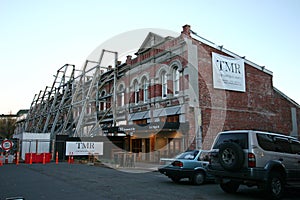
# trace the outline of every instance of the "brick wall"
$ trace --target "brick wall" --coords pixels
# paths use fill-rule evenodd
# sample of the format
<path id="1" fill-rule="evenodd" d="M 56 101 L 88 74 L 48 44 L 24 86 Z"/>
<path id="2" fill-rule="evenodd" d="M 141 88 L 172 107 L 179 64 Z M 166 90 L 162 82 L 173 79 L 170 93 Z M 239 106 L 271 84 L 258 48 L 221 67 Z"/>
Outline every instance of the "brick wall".
<path id="1" fill-rule="evenodd" d="M 213 88 L 212 65 L 212 51 L 223 55 L 230 56 L 222 52 L 204 44 L 194 41 L 198 48 L 199 89 L 199 101 L 202 112 L 203 144 L 203 149 L 209 149 L 215 137 L 219 131 L 227 130 L 248 129 L 252 129 L 283 133 L 284 134 L 291 135 L 292 127 L 291 107 L 297 107 L 298 134 L 299 136 L 300 125 L 299 121 L 300 117 L 300 110 L 298 105 L 298 107 L 273 89 L 272 75 L 266 73 L 261 70 L 251 66 L 245 63 L 246 88 L 246 92 L 226 91 Z"/>

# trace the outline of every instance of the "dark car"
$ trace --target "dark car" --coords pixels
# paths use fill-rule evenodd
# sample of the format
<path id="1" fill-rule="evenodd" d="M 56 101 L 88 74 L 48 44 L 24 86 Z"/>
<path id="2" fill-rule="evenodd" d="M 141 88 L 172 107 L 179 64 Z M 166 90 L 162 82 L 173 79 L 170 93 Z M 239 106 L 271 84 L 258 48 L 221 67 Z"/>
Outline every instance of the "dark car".
<path id="1" fill-rule="evenodd" d="M 171 164 L 163 166 L 158 169 L 159 172 L 167 176 L 175 182 L 179 182 L 180 180 L 184 178 L 188 178 L 189 179 L 191 183 L 198 185 L 203 184 L 205 181 L 210 180 L 214 180 L 213 176 L 207 173 L 207 167 L 209 163 L 208 158 L 208 153 L 207 151 L 199 150 L 194 150 L 192 151 L 187 151 L 183 153 L 178 155 Z"/>

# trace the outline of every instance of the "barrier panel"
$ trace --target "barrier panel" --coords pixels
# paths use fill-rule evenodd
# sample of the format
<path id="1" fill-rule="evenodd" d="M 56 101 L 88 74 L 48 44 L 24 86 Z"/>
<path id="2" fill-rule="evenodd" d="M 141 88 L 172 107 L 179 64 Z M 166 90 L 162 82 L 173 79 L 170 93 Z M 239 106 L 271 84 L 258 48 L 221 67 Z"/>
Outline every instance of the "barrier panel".
<path id="1" fill-rule="evenodd" d="M 48 163 L 50 162 L 52 157 L 51 153 L 26 153 L 25 156 L 25 162 L 26 164 L 30 164 L 31 163 L 30 160 L 31 155 L 32 157 L 32 163 Z"/>

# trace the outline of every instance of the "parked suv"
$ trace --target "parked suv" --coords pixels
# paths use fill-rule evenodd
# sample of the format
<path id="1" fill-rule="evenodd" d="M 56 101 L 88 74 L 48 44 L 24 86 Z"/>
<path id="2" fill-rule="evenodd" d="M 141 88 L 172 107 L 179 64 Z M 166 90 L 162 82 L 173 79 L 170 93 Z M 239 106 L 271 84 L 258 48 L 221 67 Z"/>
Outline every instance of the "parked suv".
<path id="1" fill-rule="evenodd" d="M 300 186 L 300 143 L 296 138 L 280 134 L 265 132 L 250 130 L 238 130 L 234 131 L 230 131 L 220 132 L 215 139 L 210 152 L 210 163 L 207 170 L 216 177 L 216 181 L 225 192 L 230 193 L 236 192 L 241 184 L 249 186 L 257 186 L 260 188 L 264 189 L 269 197 L 275 199 L 280 199 L 282 196 L 286 186 Z"/>

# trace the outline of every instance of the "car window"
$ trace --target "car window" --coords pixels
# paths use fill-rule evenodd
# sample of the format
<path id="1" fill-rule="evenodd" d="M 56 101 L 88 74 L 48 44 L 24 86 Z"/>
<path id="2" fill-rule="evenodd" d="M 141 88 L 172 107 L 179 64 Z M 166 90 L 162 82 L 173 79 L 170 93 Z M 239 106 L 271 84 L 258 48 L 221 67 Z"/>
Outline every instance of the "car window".
<path id="1" fill-rule="evenodd" d="M 275 150 L 276 152 L 289 153 L 293 152 L 291 150 L 291 146 L 287 138 L 279 137 L 275 137 L 275 147 L 276 145 Z"/>
<path id="2" fill-rule="evenodd" d="M 248 134 L 246 133 L 229 133 L 231 134 L 225 133 L 227 134 L 220 134 L 218 139 L 216 143 L 213 148 L 214 149 L 219 149 L 219 147 L 222 143 L 227 142 L 233 142 L 238 144 L 242 147 L 240 148 L 247 149 L 248 147 Z"/>
<path id="3" fill-rule="evenodd" d="M 181 155 L 176 158 L 180 159 L 193 160 L 197 155 L 199 152 L 200 151 L 191 151 L 187 152 L 180 154 Z"/>
<path id="4" fill-rule="evenodd" d="M 292 148 L 291 143 L 290 143 L 288 138 L 277 136 L 274 135 L 257 133 L 257 138 L 259 146 L 263 149 L 268 151 L 272 151 L 284 153 L 292 153 Z M 294 149 L 298 147 L 294 146 Z"/>
<path id="5" fill-rule="evenodd" d="M 292 140 L 291 143 L 291 150 L 293 154 L 300 154 L 300 142 L 295 140 Z"/>
<path id="6" fill-rule="evenodd" d="M 202 151 L 198 158 L 198 161 L 209 161 L 209 156 L 210 152 L 206 151 L 208 152 L 205 151 Z"/>
<path id="7" fill-rule="evenodd" d="M 275 151 L 276 146 L 275 145 L 274 141 L 274 137 L 273 135 L 257 133 L 257 138 L 259 146 L 263 149 L 267 151 Z"/>

